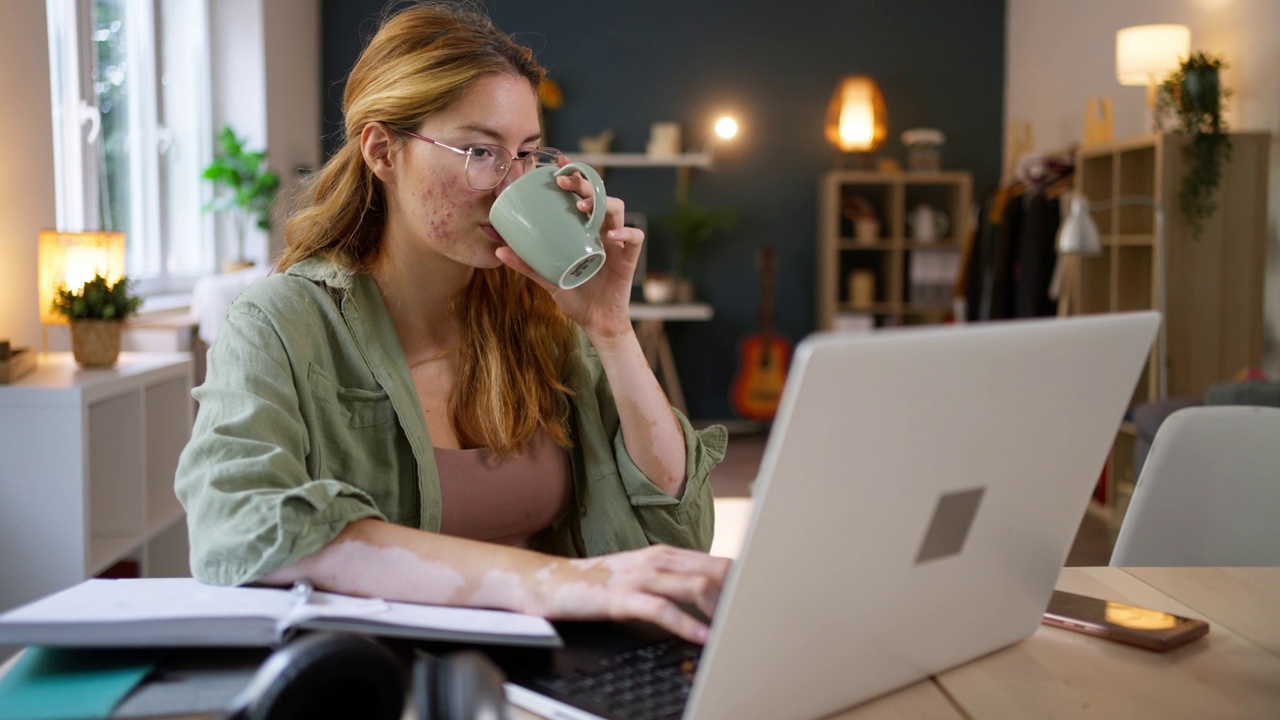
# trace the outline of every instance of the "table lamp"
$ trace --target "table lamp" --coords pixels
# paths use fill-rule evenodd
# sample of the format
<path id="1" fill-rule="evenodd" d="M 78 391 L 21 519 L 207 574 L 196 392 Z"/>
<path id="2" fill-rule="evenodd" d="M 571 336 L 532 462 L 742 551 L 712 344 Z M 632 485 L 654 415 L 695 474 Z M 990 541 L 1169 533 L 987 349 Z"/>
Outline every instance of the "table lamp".
<path id="1" fill-rule="evenodd" d="M 1056 242 L 1059 260 L 1053 285 L 1058 288 L 1059 316 L 1067 316 L 1075 295 L 1079 258 L 1100 255 L 1102 251 L 1099 230 L 1090 212 L 1107 210 L 1122 206 L 1139 205 L 1150 207 L 1154 215 L 1154 251 L 1157 263 L 1155 283 L 1156 291 L 1156 310 L 1164 316 L 1166 304 L 1165 294 L 1164 213 L 1161 204 L 1153 198 L 1145 196 L 1121 196 L 1106 200 L 1091 202 L 1083 193 L 1073 192 L 1068 213 L 1060 227 Z M 1163 328 L 1158 336 L 1159 397 L 1167 397 L 1168 372 L 1166 368 L 1167 338 Z"/>
<path id="2" fill-rule="evenodd" d="M 1122 28 L 1116 34 L 1116 70 L 1118 83 L 1128 86 L 1146 86 L 1148 109 L 1154 120 L 1157 85 L 1179 67 L 1180 57 L 1190 56 L 1190 31 L 1187 26 L 1174 24 L 1154 24 Z"/>
<path id="3" fill-rule="evenodd" d="M 874 80 L 868 76 L 847 76 L 840 81 L 829 103 L 825 127 L 826 138 L 843 153 L 868 153 L 879 147 L 887 135 L 887 117 L 881 92 Z"/>
<path id="4" fill-rule="evenodd" d="M 52 303 L 59 288 L 65 285 L 68 289 L 77 289 L 98 274 L 104 276 L 109 283 L 115 283 L 125 275 L 125 237 L 123 232 L 103 231 L 69 232 L 46 230 L 40 232 L 38 250 L 38 290 L 42 324 L 64 324 L 67 319 L 52 310 Z"/>

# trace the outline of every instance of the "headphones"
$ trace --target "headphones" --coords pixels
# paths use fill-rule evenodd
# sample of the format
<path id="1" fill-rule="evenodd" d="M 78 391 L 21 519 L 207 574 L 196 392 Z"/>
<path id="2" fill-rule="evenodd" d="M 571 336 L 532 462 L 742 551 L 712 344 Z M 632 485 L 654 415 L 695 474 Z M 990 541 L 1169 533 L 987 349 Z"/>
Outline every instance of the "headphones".
<path id="1" fill-rule="evenodd" d="M 389 648 L 364 635 L 318 632 L 299 636 L 271 654 L 235 701 L 225 720 L 347 720 L 353 718 L 373 720 L 400 720 L 404 709 L 406 692 L 403 664 Z M 475 650 L 465 650 L 440 658 L 417 649 L 410 672 L 409 689 L 412 693 L 413 717 L 419 720 L 470 720 L 474 718 L 506 718 L 508 714 L 503 686 L 504 675 L 490 659 Z"/>

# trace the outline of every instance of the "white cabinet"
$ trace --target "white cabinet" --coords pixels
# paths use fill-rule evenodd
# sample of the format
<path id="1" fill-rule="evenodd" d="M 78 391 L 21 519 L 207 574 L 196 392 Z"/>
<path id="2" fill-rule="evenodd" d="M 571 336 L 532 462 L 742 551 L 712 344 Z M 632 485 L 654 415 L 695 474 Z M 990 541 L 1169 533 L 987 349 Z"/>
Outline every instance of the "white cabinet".
<path id="1" fill-rule="evenodd" d="M 172 488 L 179 455 L 190 436 L 194 411 L 192 361 L 189 353 L 123 353 L 113 369 L 80 369 L 66 352 L 41 357 L 38 369 L 12 385 L 0 385 L 0 610 L 10 608 L 98 574 L 127 556 L 138 559 L 142 575 L 186 575 L 186 537 L 183 511 Z"/>

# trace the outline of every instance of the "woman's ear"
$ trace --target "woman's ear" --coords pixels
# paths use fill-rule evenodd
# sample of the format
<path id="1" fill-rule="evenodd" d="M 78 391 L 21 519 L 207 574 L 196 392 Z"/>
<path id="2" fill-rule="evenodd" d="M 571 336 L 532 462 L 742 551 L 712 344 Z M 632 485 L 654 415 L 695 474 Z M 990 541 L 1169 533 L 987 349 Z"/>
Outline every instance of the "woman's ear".
<path id="1" fill-rule="evenodd" d="M 370 122 L 364 126 L 361 136 L 361 151 L 366 163 L 377 177 L 384 182 L 388 181 L 389 175 L 394 169 L 392 150 L 394 143 L 392 132 L 383 122 Z"/>

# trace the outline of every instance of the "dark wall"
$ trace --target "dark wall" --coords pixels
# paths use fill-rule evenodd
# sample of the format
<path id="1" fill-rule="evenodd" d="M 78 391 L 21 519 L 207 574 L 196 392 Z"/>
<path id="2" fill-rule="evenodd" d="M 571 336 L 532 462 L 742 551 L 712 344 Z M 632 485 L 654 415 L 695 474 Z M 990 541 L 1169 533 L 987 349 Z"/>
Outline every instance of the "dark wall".
<path id="1" fill-rule="evenodd" d="M 776 249 L 776 328 L 795 342 L 814 328 L 816 193 L 818 176 L 835 165 L 835 151 L 823 138 L 824 111 L 838 80 L 846 74 L 871 74 L 881 86 L 889 118 L 890 138 L 876 154 L 904 161 L 899 132 L 910 127 L 933 126 L 946 133 L 943 167 L 973 172 L 977 191 L 998 181 L 1002 144 L 1005 0 L 825 0 L 791 3 L 732 0 L 613 0 L 584 4 L 547 0 L 487 0 L 493 22 L 531 48 L 564 90 L 565 102 L 549 121 L 549 143 L 576 152 L 578 138 L 612 128 L 614 152 L 643 152 L 652 121 L 679 121 L 688 143 L 700 144 L 717 113 L 732 110 L 744 128 L 733 145 L 718 150 L 713 170 L 693 172 L 690 198 L 698 204 L 735 207 L 739 219 L 734 232 L 708 245 L 691 270 L 700 298 L 716 308 L 713 322 L 668 325 L 692 417 L 731 418 L 728 391 L 736 369 L 739 340 L 755 330 L 759 316 L 758 250 L 767 245 Z M 384 7 L 383 0 L 323 0 L 323 44 L 326 150 L 331 150 L 339 132 L 342 83 Z M 650 217 L 649 268 L 669 269 L 671 243 L 654 220 L 674 206 L 674 169 L 609 169 L 604 177 L 610 193 Z"/>

